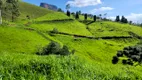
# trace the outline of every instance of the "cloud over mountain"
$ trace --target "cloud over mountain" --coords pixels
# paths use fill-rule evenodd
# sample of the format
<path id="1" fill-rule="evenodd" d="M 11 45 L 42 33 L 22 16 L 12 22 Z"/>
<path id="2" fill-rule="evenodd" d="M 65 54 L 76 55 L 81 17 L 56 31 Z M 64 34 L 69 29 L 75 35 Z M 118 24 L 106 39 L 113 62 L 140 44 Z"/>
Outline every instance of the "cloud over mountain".
<path id="1" fill-rule="evenodd" d="M 101 0 L 74 0 L 72 1 L 68 1 L 67 4 L 71 4 L 69 5 L 76 7 L 81 7 L 92 6 L 97 5 L 102 3 Z"/>

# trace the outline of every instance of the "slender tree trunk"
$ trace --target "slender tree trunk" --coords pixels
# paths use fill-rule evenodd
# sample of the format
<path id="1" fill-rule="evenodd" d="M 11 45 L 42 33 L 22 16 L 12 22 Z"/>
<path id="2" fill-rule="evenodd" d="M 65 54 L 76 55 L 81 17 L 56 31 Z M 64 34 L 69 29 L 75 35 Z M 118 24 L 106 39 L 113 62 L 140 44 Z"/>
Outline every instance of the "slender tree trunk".
<path id="1" fill-rule="evenodd" d="M 0 24 L 2 24 L 2 14 L 0 9 Z"/>

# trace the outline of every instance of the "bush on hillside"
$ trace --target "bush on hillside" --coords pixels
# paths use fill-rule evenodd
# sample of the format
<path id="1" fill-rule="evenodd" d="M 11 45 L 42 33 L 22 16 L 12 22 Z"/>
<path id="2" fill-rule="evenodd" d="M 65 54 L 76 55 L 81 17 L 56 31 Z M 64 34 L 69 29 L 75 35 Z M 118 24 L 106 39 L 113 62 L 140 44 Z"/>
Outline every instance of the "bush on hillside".
<path id="1" fill-rule="evenodd" d="M 55 28 L 50 32 L 54 33 L 58 33 L 58 29 L 56 28 Z"/>
<path id="2" fill-rule="evenodd" d="M 52 41 L 51 41 L 49 45 L 43 48 L 44 49 L 40 52 L 35 53 L 38 55 L 48 55 L 52 54 L 61 55 L 70 55 L 71 53 L 66 45 L 63 46 L 63 48 L 61 48 L 60 44 L 56 42 Z"/>
<path id="3" fill-rule="evenodd" d="M 113 64 L 117 64 L 119 60 L 120 59 L 116 56 L 114 56 L 112 62 Z"/>
<path id="4" fill-rule="evenodd" d="M 124 64 L 127 64 L 127 60 L 123 59 L 125 60 L 122 60 L 123 65 Z"/>
<path id="5" fill-rule="evenodd" d="M 63 47 L 63 48 L 58 51 L 57 54 L 62 55 L 69 55 L 70 53 L 68 48 L 65 44 Z"/>
<path id="6" fill-rule="evenodd" d="M 128 60 L 122 60 L 123 65 L 124 64 L 133 65 L 134 63 L 132 62 L 141 63 L 142 61 L 142 45 L 138 45 L 136 46 L 132 46 L 126 47 L 122 50 L 124 51 L 118 51 L 116 55 L 117 55 L 117 57 L 121 57 L 128 58 Z M 116 59 L 117 60 L 115 56 L 114 58 L 113 56 L 113 60 Z"/>

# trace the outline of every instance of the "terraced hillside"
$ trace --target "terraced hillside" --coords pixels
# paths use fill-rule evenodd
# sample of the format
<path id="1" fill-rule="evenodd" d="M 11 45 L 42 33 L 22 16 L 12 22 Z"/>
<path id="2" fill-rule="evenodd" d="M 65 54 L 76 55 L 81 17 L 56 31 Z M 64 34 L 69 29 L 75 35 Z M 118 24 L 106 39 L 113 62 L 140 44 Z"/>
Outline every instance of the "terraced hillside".
<path id="1" fill-rule="evenodd" d="M 95 36 L 100 36 L 98 37 L 103 36 L 131 36 L 131 33 L 133 33 L 137 35 L 142 36 L 142 28 L 140 27 L 135 26 L 127 24 L 123 24 L 114 22 L 107 21 L 103 21 L 101 22 L 96 22 L 90 25 L 89 26 L 90 32 Z"/>
<path id="2" fill-rule="evenodd" d="M 20 20 L 14 23 L 10 22 L 6 22 L 7 24 L 0 25 L 0 55 L 1 53 L 0 60 L 0 79 L 10 80 L 11 79 L 23 79 L 52 80 L 50 79 L 57 80 L 95 80 L 93 79 L 101 80 L 105 79 L 106 80 L 121 80 L 119 79 L 126 80 L 131 80 L 142 79 L 141 74 L 142 69 L 141 65 L 136 66 L 122 65 L 120 61 L 117 65 L 112 64 L 112 57 L 116 54 L 118 50 L 123 50 L 124 47 L 136 45 L 141 40 L 135 36 L 142 36 L 142 28 L 140 27 L 130 25 L 112 22 L 105 21 L 101 22 L 95 22 L 89 25 L 86 25 L 72 18 L 67 17 L 64 13 L 50 11 L 30 4 L 21 2 L 20 4 L 21 10 L 22 15 L 19 17 L 23 18 L 27 15 L 36 15 L 31 18 L 31 20 Z M 60 43 L 61 47 L 65 45 L 69 48 L 69 52 L 70 51 L 74 50 L 75 53 L 68 56 L 52 55 L 46 55 L 40 56 L 36 54 L 37 51 L 44 50 L 43 46 L 44 47 L 48 45 L 50 41 L 54 41 Z M 112 37 L 119 36 L 132 36 L 131 38 L 105 39 L 100 38 L 96 39 L 92 39 L 86 38 L 87 36 L 96 37 L 108 37 L 108 36 Z M 51 31 L 60 32 L 64 33 L 73 34 L 71 35 L 58 34 L 48 33 Z M 41 10 L 45 13 L 38 13 L 32 12 L 35 10 Z M 85 36 L 85 38 L 80 37 L 76 36 L 73 36 L 74 34 L 77 35 Z M 24 7 L 28 7 L 29 10 L 25 10 Z M 32 10 L 29 9 L 34 9 Z"/>

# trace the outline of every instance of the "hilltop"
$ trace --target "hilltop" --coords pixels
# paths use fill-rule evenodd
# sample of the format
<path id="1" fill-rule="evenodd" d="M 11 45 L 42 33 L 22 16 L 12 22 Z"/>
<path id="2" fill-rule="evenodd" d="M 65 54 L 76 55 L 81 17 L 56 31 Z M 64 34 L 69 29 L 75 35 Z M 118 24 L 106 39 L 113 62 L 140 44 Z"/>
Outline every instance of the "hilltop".
<path id="1" fill-rule="evenodd" d="M 137 45 L 142 39 L 137 38 L 142 36 L 142 28 L 140 27 L 127 24 L 109 21 L 100 21 L 94 22 L 88 25 L 80 21 L 84 18 L 77 20 L 72 17 L 68 17 L 65 13 L 53 11 L 23 2 L 19 2 L 21 15 L 15 22 L 5 21 L 3 25 L 0 25 L 0 55 L 1 53 L 0 62 L 1 66 L 0 73 L 0 79 L 28 79 L 51 80 L 49 79 L 58 80 L 89 80 L 96 79 L 100 80 L 105 79 L 107 80 L 112 79 L 130 79 L 128 80 L 142 79 L 141 74 L 142 69 L 141 65 L 136 66 L 124 65 L 120 62 L 117 64 L 112 64 L 112 59 L 114 55 L 116 55 L 117 51 L 121 50 L 125 47 Z M 74 51 L 75 53 L 68 56 L 61 56 L 52 54 L 50 55 L 37 55 L 36 52 L 44 50 L 43 48 L 47 46 L 51 41 L 58 42 L 61 46 L 66 45 L 70 51 Z M 29 15 L 31 19 L 27 19 L 26 15 Z"/>

